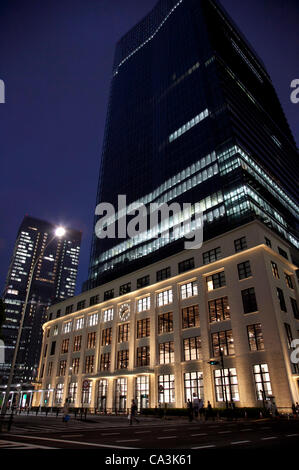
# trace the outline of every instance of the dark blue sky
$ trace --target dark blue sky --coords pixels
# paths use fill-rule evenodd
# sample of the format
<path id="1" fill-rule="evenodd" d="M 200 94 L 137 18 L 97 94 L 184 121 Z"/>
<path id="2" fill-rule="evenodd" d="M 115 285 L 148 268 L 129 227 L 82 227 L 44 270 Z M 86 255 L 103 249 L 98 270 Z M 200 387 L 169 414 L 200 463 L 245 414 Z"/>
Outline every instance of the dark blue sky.
<path id="1" fill-rule="evenodd" d="M 157 0 L 0 0 L 0 79 L 4 80 L 6 87 L 6 104 L 0 104 L 0 144 L 1 168 L 0 203 L 1 228 L 0 233 L 0 293 L 3 287 L 17 231 L 23 217 L 27 213 L 33 216 L 82 230 L 83 234 L 77 290 L 78 293 L 87 275 L 99 166 L 114 50 L 117 40 L 141 19 L 155 4 Z M 298 143 L 298 125 L 299 105 L 290 103 L 290 82 L 295 78 L 299 78 L 298 61 L 298 39 L 299 5 L 296 0 L 221 0 L 224 6 L 263 60 L 272 79 L 294 135 Z"/>

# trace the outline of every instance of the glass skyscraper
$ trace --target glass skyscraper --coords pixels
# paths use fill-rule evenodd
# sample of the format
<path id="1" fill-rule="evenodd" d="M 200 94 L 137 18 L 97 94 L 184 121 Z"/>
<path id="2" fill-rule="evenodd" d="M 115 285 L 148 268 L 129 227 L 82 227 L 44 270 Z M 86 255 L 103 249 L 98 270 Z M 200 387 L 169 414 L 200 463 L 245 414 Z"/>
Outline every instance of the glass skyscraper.
<path id="1" fill-rule="evenodd" d="M 19 229 L 6 281 L 3 297 L 5 308 L 5 321 L 3 327 L 5 362 L 1 365 L 2 371 L 1 375 L 5 375 L 5 370 L 10 369 L 20 322 L 20 317 L 25 299 L 30 275 L 34 268 L 33 277 L 28 304 L 25 315 L 23 328 L 18 355 L 16 375 L 21 380 L 32 380 L 35 376 L 39 359 L 42 336 L 42 325 L 46 318 L 47 307 L 52 304 L 74 295 L 78 268 L 81 239 L 81 232 L 73 229 L 67 229 L 65 235 L 61 238 L 53 237 L 55 228 L 52 224 L 29 216 L 25 216 Z"/>
<path id="2" fill-rule="evenodd" d="M 97 203 L 108 202 L 117 207 L 118 194 L 126 195 L 128 205 L 138 202 L 148 205 L 152 202 L 165 203 L 178 202 L 199 203 L 204 215 L 204 240 L 256 218 L 281 235 L 294 247 L 298 248 L 297 153 L 295 142 L 269 76 L 262 61 L 224 10 L 215 0 L 160 0 L 152 11 L 120 40 L 116 47 L 97 198 Z M 92 245 L 88 280 L 83 285 L 86 290 L 152 263 L 183 249 L 183 240 L 172 231 L 170 222 L 170 239 L 154 238 L 150 232 L 134 239 L 100 239 L 94 234 Z"/>

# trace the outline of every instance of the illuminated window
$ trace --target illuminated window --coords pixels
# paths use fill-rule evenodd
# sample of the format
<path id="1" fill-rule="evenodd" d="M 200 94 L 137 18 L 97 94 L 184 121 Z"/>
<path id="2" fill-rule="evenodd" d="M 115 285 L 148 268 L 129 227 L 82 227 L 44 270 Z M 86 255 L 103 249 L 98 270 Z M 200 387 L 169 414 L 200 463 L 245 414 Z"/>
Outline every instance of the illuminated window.
<path id="1" fill-rule="evenodd" d="M 98 317 L 99 317 L 98 313 L 95 313 L 88 316 L 88 325 L 89 327 L 94 326 L 98 324 Z"/>
<path id="2" fill-rule="evenodd" d="M 79 336 L 75 336 L 74 339 L 73 351 L 76 352 L 80 351 L 81 347 L 82 340 L 82 336 L 80 334 Z"/>
<path id="3" fill-rule="evenodd" d="M 137 311 L 140 312 L 145 311 L 150 309 L 150 296 L 146 296 L 142 298 L 137 300 Z"/>
<path id="4" fill-rule="evenodd" d="M 136 366 L 139 367 L 144 366 L 148 366 L 150 363 L 150 350 L 149 346 L 143 346 L 137 348 L 136 357 Z"/>
<path id="5" fill-rule="evenodd" d="M 258 364 L 253 366 L 253 371 L 256 390 L 257 398 L 259 400 L 265 400 L 268 396 L 272 396 L 272 390 L 269 372 L 267 364 Z"/>
<path id="6" fill-rule="evenodd" d="M 162 343 L 159 344 L 159 362 L 160 364 L 164 364 L 173 363 L 174 361 L 174 343 L 175 342 L 171 341 L 170 342 L 166 342 Z"/>
<path id="7" fill-rule="evenodd" d="M 182 328 L 185 329 L 185 328 L 198 327 L 200 326 L 199 314 L 199 310 L 198 305 L 193 305 L 195 306 L 190 306 L 182 309 Z"/>
<path id="8" fill-rule="evenodd" d="M 137 339 L 150 336 L 150 319 L 148 318 L 145 319 L 137 321 Z"/>
<path id="9" fill-rule="evenodd" d="M 185 361 L 197 360 L 201 359 L 201 340 L 199 336 L 196 337 L 186 338 L 183 340 L 184 360 Z"/>
<path id="10" fill-rule="evenodd" d="M 118 326 L 118 341 L 119 343 L 126 342 L 129 340 L 129 333 L 130 325 L 129 323 L 125 323 Z"/>
<path id="11" fill-rule="evenodd" d="M 61 352 L 63 354 L 68 352 L 69 346 L 69 338 L 65 339 L 62 341 Z"/>
<path id="12" fill-rule="evenodd" d="M 89 332 L 87 338 L 87 349 L 94 349 L 96 344 L 96 332 Z"/>
<path id="13" fill-rule="evenodd" d="M 232 334 L 232 330 L 228 330 L 224 331 L 218 332 L 212 334 L 212 343 L 213 357 L 218 357 L 222 354 L 224 356 L 232 355 L 235 353 L 234 346 L 234 342 Z"/>
<path id="14" fill-rule="evenodd" d="M 212 322 L 216 322 L 228 320 L 230 319 L 230 308 L 228 304 L 228 298 L 226 297 L 222 297 L 208 302 L 209 310 L 209 320 L 212 324 Z"/>
<path id="15" fill-rule="evenodd" d="M 159 375 L 158 378 L 158 385 L 159 403 L 174 403 L 175 401 L 175 384 L 174 375 L 170 374 L 167 374 L 163 375 Z"/>
<path id="16" fill-rule="evenodd" d="M 181 296 L 182 299 L 185 299 L 194 296 L 198 295 L 198 289 L 197 282 L 193 281 L 186 284 L 180 286 Z"/>
<path id="17" fill-rule="evenodd" d="M 165 333 L 167 333 L 173 331 L 173 313 L 171 312 L 167 312 L 169 313 L 165 313 L 158 316 L 158 334 Z"/>
<path id="18" fill-rule="evenodd" d="M 214 370 L 215 389 L 216 395 L 216 402 L 224 402 L 239 401 L 238 381 L 237 377 L 236 368 L 231 368 L 229 369 L 222 369 Z"/>
<path id="19" fill-rule="evenodd" d="M 225 274 L 224 271 L 220 271 L 222 272 L 216 273 L 214 274 L 206 277 L 206 281 L 208 290 L 209 291 L 225 286 L 226 284 Z"/>
<path id="20" fill-rule="evenodd" d="M 129 364 L 129 350 L 122 350 L 117 352 L 117 369 L 127 369 Z"/>
<path id="21" fill-rule="evenodd" d="M 157 305 L 158 307 L 169 304 L 173 302 L 173 294 L 172 289 L 169 289 L 158 293 L 157 296 Z"/>
<path id="22" fill-rule="evenodd" d="M 277 264 L 275 262 L 271 261 L 271 267 L 273 276 L 275 279 L 279 279 L 279 273 Z"/>
<path id="23" fill-rule="evenodd" d="M 100 371 L 109 371 L 110 367 L 110 353 L 103 353 L 105 354 L 101 354 L 100 363 Z"/>
<path id="24" fill-rule="evenodd" d="M 188 399 L 192 402 L 193 398 L 196 397 L 203 400 L 204 399 L 203 388 L 203 373 L 198 371 L 194 371 L 196 372 L 189 372 L 184 374 L 184 382 L 185 400 L 186 404 L 188 400 Z"/>
<path id="25" fill-rule="evenodd" d="M 111 328 L 107 328 L 102 331 L 102 336 L 101 345 L 103 346 L 110 345 L 112 340 L 112 328 L 110 327 Z"/>
<path id="26" fill-rule="evenodd" d="M 259 322 L 258 324 L 248 325 L 247 327 L 249 346 L 251 351 L 264 350 L 264 342 L 261 325 Z"/>
<path id="27" fill-rule="evenodd" d="M 64 334 L 69 333 L 71 332 L 72 326 L 72 321 L 70 321 L 63 324 L 63 332 Z"/>
<path id="28" fill-rule="evenodd" d="M 75 330 L 78 330 L 83 328 L 84 326 L 84 317 L 83 317 L 76 319 L 75 324 Z"/>
<path id="29" fill-rule="evenodd" d="M 114 311 L 113 308 L 109 308 L 103 311 L 103 322 L 112 321 L 113 319 L 113 315 Z"/>

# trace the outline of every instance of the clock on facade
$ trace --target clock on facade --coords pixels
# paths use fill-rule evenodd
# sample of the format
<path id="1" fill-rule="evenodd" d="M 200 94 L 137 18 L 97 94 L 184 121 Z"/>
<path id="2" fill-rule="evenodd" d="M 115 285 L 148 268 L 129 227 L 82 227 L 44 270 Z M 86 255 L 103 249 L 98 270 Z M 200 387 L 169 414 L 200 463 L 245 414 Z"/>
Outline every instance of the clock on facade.
<path id="1" fill-rule="evenodd" d="M 127 304 L 122 304 L 119 309 L 119 316 L 122 321 L 127 321 L 130 315 L 130 305 L 126 303 Z"/>

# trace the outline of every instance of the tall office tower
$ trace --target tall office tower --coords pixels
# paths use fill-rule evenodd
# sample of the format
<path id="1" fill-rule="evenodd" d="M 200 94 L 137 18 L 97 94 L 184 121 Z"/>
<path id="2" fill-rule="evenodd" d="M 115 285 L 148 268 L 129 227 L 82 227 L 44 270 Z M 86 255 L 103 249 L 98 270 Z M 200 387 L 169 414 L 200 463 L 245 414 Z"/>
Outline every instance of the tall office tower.
<path id="1" fill-rule="evenodd" d="M 135 202 L 148 203 L 178 202 L 199 203 L 204 213 L 204 240 L 257 218 L 283 237 L 294 247 L 298 247 L 297 224 L 297 149 L 286 119 L 264 64 L 222 7 L 214 0 L 160 0 L 152 11 L 117 43 L 103 148 L 97 202 L 110 202 L 117 208 L 117 194 L 126 195 L 129 206 Z M 150 232 L 132 239 L 100 239 L 94 236 L 92 245 L 88 280 L 82 290 L 89 289 L 183 250 L 183 240 L 170 226 L 170 238 L 153 238 Z"/>
<path id="2" fill-rule="evenodd" d="M 22 381 L 29 381 L 34 378 L 38 364 L 42 337 L 42 325 L 45 320 L 46 310 L 49 305 L 74 295 L 78 267 L 81 238 L 81 232 L 71 229 L 67 229 L 65 235 L 60 238 L 54 236 L 55 228 L 52 224 L 26 215 L 19 229 L 7 277 L 3 296 L 4 300 L 6 317 L 3 329 L 5 348 L 5 363 L 2 368 L 2 371 L 10 367 L 13 355 L 20 322 L 20 317 L 25 299 L 30 276 L 33 270 L 33 275 L 28 304 L 25 314 L 24 324 L 17 361 L 16 374 Z"/>

